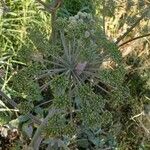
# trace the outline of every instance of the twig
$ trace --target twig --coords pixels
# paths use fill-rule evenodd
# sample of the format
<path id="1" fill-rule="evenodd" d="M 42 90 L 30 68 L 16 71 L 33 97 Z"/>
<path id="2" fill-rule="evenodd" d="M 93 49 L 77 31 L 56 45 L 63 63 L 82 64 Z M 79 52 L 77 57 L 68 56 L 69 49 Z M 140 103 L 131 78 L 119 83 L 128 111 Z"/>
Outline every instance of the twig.
<path id="1" fill-rule="evenodd" d="M 144 114 L 143 110 L 141 113 L 134 116 L 129 119 L 135 120 L 133 119 L 136 118 L 142 115 L 144 115 Z"/>
<path id="2" fill-rule="evenodd" d="M 145 37 L 150 36 L 150 33 L 146 34 L 143 35 L 139 36 L 138 36 L 127 41 L 119 45 L 119 47 L 125 46 L 124 45 L 129 43 L 135 40 Z"/>
<path id="3" fill-rule="evenodd" d="M 0 90 L 0 95 L 6 99 L 11 106 L 13 106 L 13 107 L 18 109 L 18 104 L 8 97 L 5 93 Z M 41 124 L 41 121 L 37 118 L 31 114 L 30 113 L 26 115 L 35 123 L 39 125 Z"/>
<path id="4" fill-rule="evenodd" d="M 15 102 L 11 99 L 3 92 L 0 90 L 0 95 L 6 99 L 10 105 L 14 107 L 15 108 L 17 108 L 17 103 Z"/>
<path id="5" fill-rule="evenodd" d="M 148 13 L 149 9 L 149 8 L 150 7 L 146 8 L 142 15 L 141 14 L 141 18 L 140 16 L 136 21 L 124 34 L 119 37 L 115 43 L 117 44 L 127 36 L 139 23 L 146 15 Z"/>
<path id="6" fill-rule="evenodd" d="M 38 105 L 35 107 L 39 107 L 49 103 L 53 101 L 51 100 L 53 99 L 49 100 Z"/>
<path id="7" fill-rule="evenodd" d="M 59 8 L 62 2 L 62 0 L 55 0 L 55 2 L 54 6 L 55 10 Z"/>

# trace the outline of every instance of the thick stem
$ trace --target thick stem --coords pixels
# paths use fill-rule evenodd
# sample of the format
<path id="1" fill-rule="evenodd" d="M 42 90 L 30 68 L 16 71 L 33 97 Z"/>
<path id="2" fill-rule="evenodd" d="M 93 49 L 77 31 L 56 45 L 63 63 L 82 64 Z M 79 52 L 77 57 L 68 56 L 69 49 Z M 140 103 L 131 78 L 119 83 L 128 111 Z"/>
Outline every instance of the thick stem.
<path id="1" fill-rule="evenodd" d="M 57 18 L 56 14 L 57 10 L 60 6 L 62 2 L 62 0 L 55 0 L 54 4 L 53 5 L 49 4 L 47 4 L 44 2 L 40 0 L 36 0 L 37 2 L 44 6 L 44 8 L 47 12 L 51 14 L 51 27 L 52 33 L 51 31 L 50 42 L 51 40 L 54 44 L 56 42 L 57 34 L 56 27 L 55 26 L 55 22 Z"/>
<path id="2" fill-rule="evenodd" d="M 39 141 L 39 138 L 43 138 L 41 136 L 41 133 L 46 125 L 47 125 L 49 119 L 53 117 L 56 113 L 58 113 L 63 112 L 57 109 L 51 109 L 46 117 L 41 124 L 37 129 L 35 133 L 29 146 L 31 147 L 35 150 L 39 149 L 38 148 L 37 145 Z"/>
<path id="3" fill-rule="evenodd" d="M 53 43 L 55 43 L 57 38 L 57 32 L 55 24 L 57 17 L 56 13 L 58 8 L 59 8 L 62 2 L 62 0 L 55 0 L 55 2 L 53 6 L 54 9 L 53 10 L 51 13 L 51 26 L 52 30 L 50 38 L 50 41 L 51 39 Z"/>

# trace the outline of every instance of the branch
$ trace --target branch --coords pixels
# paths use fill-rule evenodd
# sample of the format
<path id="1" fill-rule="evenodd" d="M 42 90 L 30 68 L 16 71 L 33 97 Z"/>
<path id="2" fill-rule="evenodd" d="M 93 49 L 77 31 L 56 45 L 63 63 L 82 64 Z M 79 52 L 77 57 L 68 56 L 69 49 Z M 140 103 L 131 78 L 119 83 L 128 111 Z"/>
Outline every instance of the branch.
<path id="1" fill-rule="evenodd" d="M 148 8 L 146 8 L 142 15 L 141 14 L 141 18 L 140 16 L 133 25 L 121 36 L 119 37 L 115 43 L 117 44 L 127 36 L 139 23 L 147 14 L 149 10 L 149 6 Z"/>
<path id="2" fill-rule="evenodd" d="M 146 34 L 145 34 L 131 39 L 119 45 L 119 47 L 125 46 L 124 45 L 129 43 L 135 40 L 145 37 L 150 36 L 150 33 Z"/>
<path id="3" fill-rule="evenodd" d="M 59 8 L 62 2 L 62 0 L 56 0 L 54 6 L 53 7 L 55 11 Z"/>
<path id="4" fill-rule="evenodd" d="M 14 108 L 18 108 L 18 104 L 8 97 L 5 93 L 0 90 L 0 95 L 6 99 L 10 105 L 14 107 Z M 31 114 L 30 113 L 26 115 L 35 123 L 39 125 L 41 124 L 41 121 L 37 118 Z"/>
<path id="5" fill-rule="evenodd" d="M 43 5 L 45 10 L 50 13 L 54 13 L 59 7 L 62 1 L 63 0 L 56 0 L 54 5 L 52 7 L 51 4 L 47 4 L 44 2 L 40 0 L 35 0 L 42 5 Z"/>

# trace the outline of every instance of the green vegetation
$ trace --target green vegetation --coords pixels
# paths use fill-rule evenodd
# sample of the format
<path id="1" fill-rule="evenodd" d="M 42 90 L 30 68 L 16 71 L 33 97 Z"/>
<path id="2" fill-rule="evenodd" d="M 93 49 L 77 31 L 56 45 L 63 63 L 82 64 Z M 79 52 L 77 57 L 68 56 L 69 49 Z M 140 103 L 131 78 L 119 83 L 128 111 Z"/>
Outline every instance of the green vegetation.
<path id="1" fill-rule="evenodd" d="M 146 0 L 127 0 L 123 1 L 95 0 L 56 0 L 46 1 L 36 0 L 6 1 L 2 0 L 0 6 L 0 62 L 0 148 L 14 150 L 36 150 L 40 149 L 47 150 L 103 150 L 107 149 L 114 150 L 148 150 L 150 147 L 149 141 L 150 129 L 150 51 L 150 26 L 149 22 L 150 6 L 150 2 Z"/>

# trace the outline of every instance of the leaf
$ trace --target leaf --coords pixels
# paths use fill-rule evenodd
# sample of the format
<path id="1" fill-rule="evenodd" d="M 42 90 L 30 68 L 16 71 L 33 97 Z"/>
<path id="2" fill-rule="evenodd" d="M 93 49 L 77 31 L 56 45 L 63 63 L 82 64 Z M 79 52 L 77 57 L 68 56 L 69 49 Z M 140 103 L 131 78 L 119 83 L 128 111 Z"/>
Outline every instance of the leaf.
<path id="1" fill-rule="evenodd" d="M 8 56 L 4 57 L 1 57 L 0 59 L 0 63 L 5 63 L 5 60 L 10 57 Z"/>
<path id="2" fill-rule="evenodd" d="M 33 129 L 32 125 L 30 125 L 32 124 L 28 122 L 24 124 L 23 123 L 22 130 L 30 139 L 32 137 Z"/>
<path id="3" fill-rule="evenodd" d="M 19 125 L 24 122 L 28 120 L 29 118 L 26 116 L 22 115 L 20 116 L 16 119 L 10 121 L 9 124 L 14 127 L 18 128 Z"/>
<path id="4" fill-rule="evenodd" d="M 80 8 L 79 12 L 91 11 L 90 10 L 89 6 L 86 6 L 81 9 Z"/>
<path id="5" fill-rule="evenodd" d="M 46 139 L 42 142 L 45 144 L 48 144 L 52 142 L 53 139 L 49 138 L 50 139 Z"/>
<path id="6" fill-rule="evenodd" d="M 92 137 L 89 139 L 95 146 L 99 146 L 100 144 L 100 139 L 98 138 Z"/>
<path id="7" fill-rule="evenodd" d="M 77 145 L 80 147 L 84 148 L 88 148 L 89 144 L 89 141 L 86 139 L 81 139 L 77 141 Z"/>

